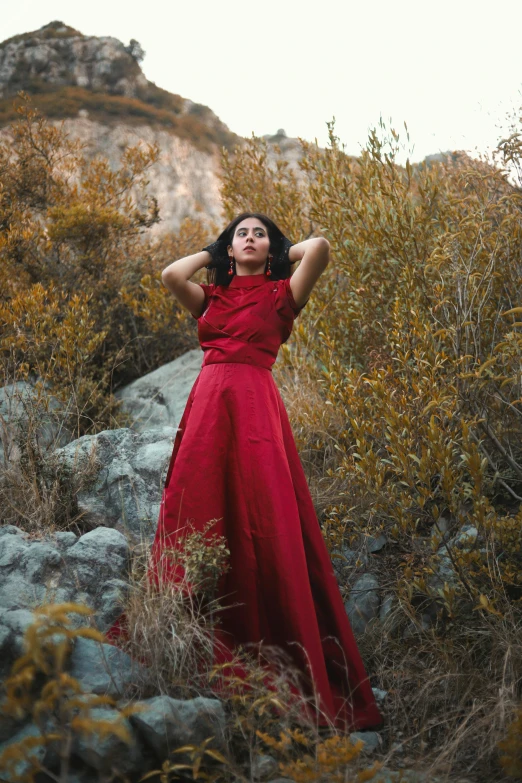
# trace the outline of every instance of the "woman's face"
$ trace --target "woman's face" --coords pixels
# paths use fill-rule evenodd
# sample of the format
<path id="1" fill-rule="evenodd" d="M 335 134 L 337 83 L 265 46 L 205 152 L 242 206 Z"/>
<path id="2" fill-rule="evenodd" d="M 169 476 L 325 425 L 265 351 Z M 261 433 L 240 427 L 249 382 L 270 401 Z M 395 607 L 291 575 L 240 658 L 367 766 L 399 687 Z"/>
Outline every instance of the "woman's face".
<path id="1" fill-rule="evenodd" d="M 228 250 L 229 254 L 233 256 L 237 264 L 243 264 L 254 273 L 254 268 L 264 267 L 266 261 L 268 256 L 270 244 L 267 228 L 261 221 L 256 218 L 246 218 L 237 225 L 235 231 L 232 243 Z"/>

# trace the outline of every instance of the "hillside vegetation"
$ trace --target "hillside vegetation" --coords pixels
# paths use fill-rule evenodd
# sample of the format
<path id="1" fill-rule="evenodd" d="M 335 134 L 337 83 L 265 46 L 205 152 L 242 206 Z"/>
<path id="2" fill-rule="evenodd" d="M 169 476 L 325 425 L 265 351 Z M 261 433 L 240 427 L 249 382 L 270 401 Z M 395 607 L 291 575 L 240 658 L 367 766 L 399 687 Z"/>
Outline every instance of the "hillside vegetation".
<path id="1" fill-rule="evenodd" d="M 62 119 L 83 116 L 107 125 L 126 123 L 132 125 L 149 125 L 154 128 L 163 128 L 192 143 L 196 148 L 207 152 L 222 146 L 230 148 L 239 141 L 239 137 L 230 131 L 208 107 L 167 91 L 146 79 L 139 64 L 144 55 L 138 42 L 133 40 L 127 47 L 116 39 L 86 36 L 56 20 L 36 31 L 15 36 L 0 43 L 0 127 L 8 125 L 16 119 L 16 95 L 21 90 L 32 97 L 34 107 L 50 118 Z"/>
<path id="2" fill-rule="evenodd" d="M 399 134 L 380 123 L 358 159 L 346 155 L 331 123 L 327 150 L 302 141 L 301 181 L 282 158 L 270 168 L 266 144 L 257 138 L 223 156 L 222 194 L 227 219 L 245 209 L 267 212 L 295 242 L 314 234 L 328 237 L 334 261 L 325 271 L 283 350 L 284 366 L 277 371 L 331 556 L 367 537 L 384 534 L 387 544 L 371 561 L 392 608 L 385 624 L 371 625 L 359 641 L 368 672 L 388 694 L 384 712 L 390 744 L 406 748 L 408 759 L 420 759 L 437 774 L 460 773 L 475 781 L 522 778 L 522 425 L 521 188 L 507 173 L 521 168 L 522 146 L 518 132 L 499 144 L 497 165 L 456 154 L 428 164 L 398 166 Z M 123 425 L 111 390 L 196 345 L 194 324 L 161 285 L 160 272 L 169 260 L 200 249 L 219 227 L 187 221 L 180 233 L 153 244 L 146 233 L 158 217 L 154 202 L 145 200 L 146 171 L 156 151 L 142 147 L 126 149 L 115 173 L 103 159 L 87 163 L 76 145 L 26 105 L 19 110 L 14 148 L 0 147 L 0 345 L 5 383 L 39 376 L 61 399 L 74 401 L 78 435 Z M 129 188 L 143 184 L 143 201 L 129 198 Z"/>
<path id="3" fill-rule="evenodd" d="M 502 744 L 504 769 L 514 776 L 522 774 L 521 700 L 522 518 L 522 337 L 521 188 L 508 174 L 520 170 L 522 146 L 518 131 L 499 144 L 496 165 L 457 153 L 430 164 L 398 166 L 399 134 L 382 124 L 372 131 L 360 158 L 347 157 L 330 124 L 330 145 L 325 151 L 303 141 L 301 167 L 308 179 L 302 188 L 283 161 L 275 175 L 267 170 L 265 146 L 254 140 L 233 158 L 225 152 L 224 198 L 228 217 L 246 208 L 267 212 L 296 241 L 311 230 L 328 237 L 335 261 L 322 276 L 296 332 L 294 346 L 282 346 L 293 372 L 288 385 L 294 430 L 311 479 L 326 538 L 333 553 L 365 537 L 385 534 L 387 545 L 372 561 L 381 583 L 390 595 L 392 608 L 385 633 L 377 623 L 362 639 L 365 664 L 394 699 L 387 715 L 397 740 L 415 738 L 407 746 L 446 771 L 466 770 L 478 780 L 493 780 L 499 773 L 499 745 L 513 719 L 507 740 Z"/>

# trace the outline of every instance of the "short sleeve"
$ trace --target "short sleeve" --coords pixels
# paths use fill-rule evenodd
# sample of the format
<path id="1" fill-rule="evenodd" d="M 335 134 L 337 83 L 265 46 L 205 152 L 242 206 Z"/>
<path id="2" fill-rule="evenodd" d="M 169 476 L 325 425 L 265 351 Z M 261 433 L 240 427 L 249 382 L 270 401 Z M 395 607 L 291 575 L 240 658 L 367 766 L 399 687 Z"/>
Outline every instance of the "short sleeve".
<path id="1" fill-rule="evenodd" d="M 296 305 L 290 284 L 290 278 L 288 278 L 283 280 L 277 281 L 276 309 L 281 318 L 285 321 L 291 323 L 298 316 L 309 300 L 307 300 L 300 308 Z"/>
<path id="2" fill-rule="evenodd" d="M 205 297 L 200 316 L 196 316 L 191 312 L 192 317 L 198 320 L 208 307 L 210 297 L 213 293 L 215 288 L 215 284 L 198 283 L 203 290 Z"/>

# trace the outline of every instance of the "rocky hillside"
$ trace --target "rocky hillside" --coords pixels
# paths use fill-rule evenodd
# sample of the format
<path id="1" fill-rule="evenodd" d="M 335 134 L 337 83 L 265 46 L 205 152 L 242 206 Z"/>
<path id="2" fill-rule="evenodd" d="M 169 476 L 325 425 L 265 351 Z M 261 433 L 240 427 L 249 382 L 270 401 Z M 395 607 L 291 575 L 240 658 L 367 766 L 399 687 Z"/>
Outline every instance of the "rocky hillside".
<path id="1" fill-rule="evenodd" d="M 218 222 L 222 222 L 218 175 L 220 151 L 223 146 L 229 149 L 242 141 L 208 107 L 162 89 L 146 78 L 140 66 L 143 52 L 138 42 L 133 40 L 126 46 L 116 38 L 88 36 L 55 20 L 36 31 L 15 36 L 0 44 L 0 135 L 9 135 L 9 125 L 17 117 L 14 105 L 20 89 L 30 95 L 35 106 L 54 121 L 64 120 L 70 136 L 82 139 L 90 156 L 101 154 L 116 165 L 125 145 L 141 141 L 158 144 L 161 152 L 159 161 L 150 172 L 150 190 L 158 199 L 162 221 L 155 229 L 160 232 L 176 230 L 184 217 L 204 214 Z M 281 143 L 290 161 L 295 162 L 299 145 L 279 132 L 268 140 Z"/>

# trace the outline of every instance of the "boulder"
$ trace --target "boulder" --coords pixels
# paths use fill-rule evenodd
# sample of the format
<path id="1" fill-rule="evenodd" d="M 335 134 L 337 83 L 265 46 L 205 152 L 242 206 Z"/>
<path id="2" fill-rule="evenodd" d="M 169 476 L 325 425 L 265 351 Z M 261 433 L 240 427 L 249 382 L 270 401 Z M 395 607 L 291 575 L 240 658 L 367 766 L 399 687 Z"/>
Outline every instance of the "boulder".
<path id="1" fill-rule="evenodd" d="M 121 400 L 123 410 L 133 417 L 132 430 L 141 434 L 152 428 L 159 428 L 167 426 L 177 428 L 185 408 L 190 391 L 200 371 L 203 359 L 203 351 L 198 348 L 189 351 L 177 358 L 127 385 L 115 393 L 115 397 Z"/>
<path id="2" fill-rule="evenodd" d="M 144 760 L 144 749 L 140 739 L 136 735 L 128 719 L 121 716 L 117 710 L 111 708 L 102 707 L 90 709 L 90 718 L 93 722 L 100 721 L 114 724 L 125 728 L 130 736 L 130 743 L 125 742 L 123 738 L 116 733 L 108 731 L 101 735 L 95 731 L 89 734 L 84 733 L 75 735 L 72 748 L 73 753 L 85 763 L 102 773 L 110 773 L 113 768 L 124 774 L 128 774 L 143 771 Z"/>
<path id="3" fill-rule="evenodd" d="M 21 729 L 8 740 L 0 745 L 0 767 L 2 783 L 14 783 L 22 778 L 22 776 L 27 775 L 33 767 L 29 759 L 32 758 L 42 763 L 46 754 L 46 748 L 44 743 L 35 746 L 25 751 L 25 753 L 28 758 L 16 761 L 2 761 L 2 754 L 8 749 L 29 738 L 34 738 L 36 739 L 43 738 L 38 728 L 32 724 L 30 724 Z"/>
<path id="4" fill-rule="evenodd" d="M 381 748 L 383 744 L 382 737 L 378 732 L 372 731 L 359 731 L 350 733 L 350 738 L 354 744 L 361 739 L 364 743 L 362 750 L 363 753 L 371 753 Z"/>
<path id="5" fill-rule="evenodd" d="M 119 698 L 125 696 L 127 690 L 143 671 L 142 667 L 127 654 L 114 645 L 101 643 L 95 640 L 78 637 L 75 641 L 70 661 L 69 672 L 71 676 L 78 680 L 84 692 L 110 696 L 114 698 Z"/>
<path id="6" fill-rule="evenodd" d="M 5 633 L 1 629 L 6 623 L 3 611 L 10 610 L 27 611 L 27 618 L 33 617 L 28 610 L 44 603 L 60 603 L 67 602 L 84 603 L 96 610 L 95 621 L 102 632 L 108 629 L 121 612 L 122 602 L 129 588 L 126 578 L 130 560 L 130 551 L 128 542 L 120 532 L 109 528 L 99 527 L 79 537 L 71 532 L 59 532 L 52 534 L 45 540 L 34 540 L 13 525 L 0 529 L 0 649 L 5 642 Z M 85 618 L 79 615 L 72 617 L 74 626 L 85 623 Z"/>
<path id="7" fill-rule="evenodd" d="M 164 695 L 151 698 L 137 703 L 147 707 L 146 711 L 130 716 L 130 721 L 159 759 L 165 759 L 173 750 L 186 744 L 200 744 L 211 735 L 213 739 L 208 747 L 224 750 L 224 734 L 226 718 L 222 702 L 217 699 L 199 697 L 189 700 L 180 700 Z"/>
<path id="8" fill-rule="evenodd" d="M 32 431 L 42 452 L 66 445 L 75 437 L 67 428 L 64 421 L 65 414 L 63 404 L 46 390 L 44 383 L 38 386 L 26 381 L 19 381 L 0 388 L 0 444 L 0 466 L 5 466 L 6 462 L 16 464 L 20 459 L 21 454 L 19 441 L 25 439 L 27 427 Z"/>
<path id="9" fill-rule="evenodd" d="M 278 761 L 272 756 L 264 753 L 263 755 L 255 756 L 251 766 L 251 777 L 256 780 L 266 778 L 275 773 L 278 769 Z"/>
<path id="10" fill-rule="evenodd" d="M 95 435 L 86 435 L 54 452 L 55 458 L 72 470 L 81 471 L 90 462 L 92 449 L 100 466 L 98 475 L 89 487 L 82 490 L 77 494 L 78 508 L 82 515 L 82 522 L 92 528 L 100 526 L 114 528 L 127 536 L 133 541 L 149 540 L 154 536 L 159 515 L 164 478 L 172 452 L 177 429 L 170 426 L 165 426 L 138 433 L 128 428 L 103 431 Z"/>

